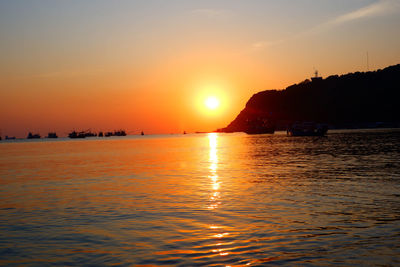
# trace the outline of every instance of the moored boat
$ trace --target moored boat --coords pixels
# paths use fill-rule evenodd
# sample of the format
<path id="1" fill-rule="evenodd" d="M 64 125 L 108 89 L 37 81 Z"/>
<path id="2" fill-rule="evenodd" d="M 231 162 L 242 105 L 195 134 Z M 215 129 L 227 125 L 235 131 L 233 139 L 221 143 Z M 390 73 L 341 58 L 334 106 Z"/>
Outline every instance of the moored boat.
<path id="1" fill-rule="evenodd" d="M 248 120 L 247 122 L 247 126 L 244 132 L 248 134 L 273 134 L 275 131 L 275 124 L 270 120 L 266 119 L 262 119 L 256 118 L 258 119 Z"/>
<path id="2" fill-rule="evenodd" d="M 54 132 L 49 132 L 47 136 L 47 138 L 58 138 L 57 134 Z"/>
<path id="3" fill-rule="evenodd" d="M 38 139 L 42 137 L 38 134 L 33 134 L 30 132 L 29 131 L 27 138 L 28 139 Z"/>
<path id="4" fill-rule="evenodd" d="M 247 134 L 273 134 L 275 132 L 275 128 L 273 127 L 257 127 L 253 128 L 249 128 L 244 131 Z"/>
<path id="5" fill-rule="evenodd" d="M 125 130 L 119 130 L 117 131 L 111 132 L 107 132 L 103 135 L 106 137 L 115 136 L 124 136 L 128 135 L 126 134 Z"/>
<path id="6" fill-rule="evenodd" d="M 317 124 L 313 122 L 297 122 L 288 127 L 287 131 L 287 135 L 290 136 L 323 136 L 327 134 L 328 129 L 327 125 L 323 124 Z"/>
<path id="7" fill-rule="evenodd" d="M 81 138 L 92 137 L 96 137 L 97 135 L 97 134 L 90 131 L 90 130 L 83 131 L 77 132 L 78 131 L 75 131 L 75 130 L 68 134 L 69 139 L 70 138 Z"/>
<path id="8" fill-rule="evenodd" d="M 68 134 L 68 137 L 73 139 L 76 138 L 84 138 L 86 137 L 85 132 L 80 132 L 72 131 L 72 132 Z"/>
<path id="9" fill-rule="evenodd" d="M 126 132 L 124 130 L 120 130 L 118 131 L 114 131 L 114 136 L 126 136 Z"/>
<path id="10" fill-rule="evenodd" d="M 97 135 L 97 134 L 90 131 L 87 131 L 83 132 L 86 138 L 87 137 L 96 137 Z"/>

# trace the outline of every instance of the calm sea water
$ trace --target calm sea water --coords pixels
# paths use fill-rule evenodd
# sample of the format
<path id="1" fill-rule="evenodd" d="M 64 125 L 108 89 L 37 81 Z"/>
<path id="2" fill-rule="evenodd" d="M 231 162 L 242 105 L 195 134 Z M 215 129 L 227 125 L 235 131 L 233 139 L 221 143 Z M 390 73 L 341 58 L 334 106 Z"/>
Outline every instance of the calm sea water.
<path id="1" fill-rule="evenodd" d="M 159 265 L 182 266 L 264 266 L 268 265 L 337 266 L 369 265 L 390 266 L 400 265 L 400 130 L 395 130 L 331 131 L 327 137 L 286 137 L 283 133 L 274 135 L 208 134 L 173 136 L 152 136 L 103 139 L 10 142 L 0 142 L 0 265 L 117 265 L 150 266 Z"/>

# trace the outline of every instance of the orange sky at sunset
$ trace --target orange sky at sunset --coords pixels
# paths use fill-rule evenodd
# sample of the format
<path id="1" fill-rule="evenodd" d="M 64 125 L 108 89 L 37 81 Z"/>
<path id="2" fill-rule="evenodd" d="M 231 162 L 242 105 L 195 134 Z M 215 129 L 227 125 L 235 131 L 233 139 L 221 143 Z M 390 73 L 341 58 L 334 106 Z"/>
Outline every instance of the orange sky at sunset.
<path id="1" fill-rule="evenodd" d="M 400 7 L 399 1 L 390 0 L 374 1 L 353 0 L 349 1 L 272 1 L 19 1 L 0 2 L 0 35 L 2 39 L 0 47 L 0 135 L 14 135 L 24 138 L 30 130 L 45 135 L 50 131 L 55 131 L 61 136 L 66 136 L 71 129 L 101 131 L 124 129 L 129 133 L 176 133 L 213 130 L 227 125 L 238 114 L 252 94 L 265 89 L 282 89 L 312 76 L 315 68 L 324 76 L 366 70 L 366 54 L 368 50 L 370 70 L 400 63 L 400 38 L 398 34 Z M 207 109 L 203 101 L 210 96 L 217 97 L 221 105 L 214 110 Z"/>

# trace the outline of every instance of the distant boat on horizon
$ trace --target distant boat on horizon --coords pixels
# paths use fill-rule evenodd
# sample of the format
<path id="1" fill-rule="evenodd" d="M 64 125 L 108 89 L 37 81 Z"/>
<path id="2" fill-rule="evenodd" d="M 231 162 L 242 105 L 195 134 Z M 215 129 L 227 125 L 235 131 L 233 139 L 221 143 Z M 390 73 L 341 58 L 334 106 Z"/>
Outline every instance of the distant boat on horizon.
<path id="1" fill-rule="evenodd" d="M 47 136 L 47 138 L 58 138 L 57 134 L 54 132 L 49 132 Z"/>
<path id="2" fill-rule="evenodd" d="M 79 138 L 84 138 L 86 137 L 85 132 L 80 132 L 72 131 L 72 132 L 68 134 L 68 137 L 72 139 Z"/>
<path id="3" fill-rule="evenodd" d="M 32 134 L 32 132 L 29 132 L 27 138 L 28 139 L 39 139 L 42 137 L 38 134 Z"/>
<path id="4" fill-rule="evenodd" d="M 116 130 L 112 132 L 103 132 L 101 130 L 98 134 L 89 130 L 79 132 L 73 131 L 70 133 L 68 135 L 69 138 L 77 138 L 96 137 L 101 137 L 120 136 L 127 136 L 126 131 L 121 129 L 122 130 Z"/>
<path id="5" fill-rule="evenodd" d="M 118 131 L 114 131 L 114 136 L 126 136 L 127 135 L 125 131 L 126 130 L 120 130 Z"/>
<path id="6" fill-rule="evenodd" d="M 317 124 L 314 122 L 297 122 L 293 124 L 287 129 L 287 136 L 323 136 L 327 134 L 328 129 L 327 125 L 323 124 Z"/>
<path id="7" fill-rule="evenodd" d="M 84 131 L 85 138 L 86 137 L 96 137 L 97 135 L 98 134 L 91 132 L 89 129 L 88 131 Z"/>
<path id="8" fill-rule="evenodd" d="M 103 135 L 106 137 L 117 136 L 125 136 L 127 135 L 125 131 L 126 130 L 122 130 L 123 129 L 116 131 L 116 130 L 113 132 L 107 132 Z"/>

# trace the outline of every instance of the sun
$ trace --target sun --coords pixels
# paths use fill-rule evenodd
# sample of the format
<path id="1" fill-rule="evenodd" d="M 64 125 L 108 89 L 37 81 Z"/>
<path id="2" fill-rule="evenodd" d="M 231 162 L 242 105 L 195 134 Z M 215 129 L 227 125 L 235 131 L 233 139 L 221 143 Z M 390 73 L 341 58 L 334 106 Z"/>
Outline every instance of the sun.
<path id="1" fill-rule="evenodd" d="M 220 104 L 220 103 L 219 99 L 213 96 L 209 96 L 211 97 L 206 98 L 205 102 L 204 102 L 206 107 L 211 110 L 214 110 L 218 108 Z"/>

